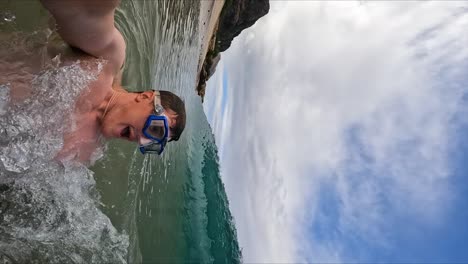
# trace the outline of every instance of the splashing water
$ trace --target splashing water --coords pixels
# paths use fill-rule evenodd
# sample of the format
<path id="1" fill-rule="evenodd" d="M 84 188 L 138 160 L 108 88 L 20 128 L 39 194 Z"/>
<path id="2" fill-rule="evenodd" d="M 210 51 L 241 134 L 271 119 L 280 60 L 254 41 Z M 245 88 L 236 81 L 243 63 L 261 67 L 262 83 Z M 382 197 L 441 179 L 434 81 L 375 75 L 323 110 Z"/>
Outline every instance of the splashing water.
<path id="1" fill-rule="evenodd" d="M 70 130 L 72 122 L 69 117 L 72 113 L 74 103 L 78 96 L 99 73 L 90 71 L 78 61 L 70 66 L 50 67 L 36 75 L 30 80 L 31 96 L 21 102 L 14 102 L 11 95 L 12 85 L 5 83 L 0 85 L 0 244 L 0 262 L 42 263 L 125 263 L 128 245 L 128 238 L 126 234 L 120 234 L 113 226 L 108 218 L 99 209 L 98 204 L 99 196 L 95 188 L 94 174 L 83 165 L 70 162 L 64 164 L 54 161 L 54 157 L 63 146 L 63 134 Z M 98 70 L 101 62 L 96 61 Z"/>
<path id="2" fill-rule="evenodd" d="M 2 110 L 3 114 L 0 116 L 2 141 L 2 148 L 0 152 L 0 160 L 7 171 L 19 173 L 46 161 L 52 160 L 55 155 L 63 146 L 63 134 L 68 131 L 64 125 L 69 123 L 68 117 L 73 109 L 74 101 L 83 88 L 92 80 L 96 79 L 96 75 L 88 75 L 76 62 L 75 64 L 46 71 L 34 78 L 31 83 L 32 95 L 24 101 L 17 104 L 13 104 L 6 110 Z M 8 86 L 2 97 L 5 101 L 0 102 L 2 106 L 7 104 L 9 89 Z"/>
<path id="3" fill-rule="evenodd" d="M 8 23 L 13 22 L 16 20 L 16 16 L 10 12 L 5 12 L 1 14 L 2 19 L 1 20 Z"/>
<path id="4" fill-rule="evenodd" d="M 48 163 L 33 171 L 23 174 L 13 182 L 0 184 L 0 198 L 2 202 L 0 206 L 1 215 L 0 222 L 0 260 L 8 259 L 15 262 L 26 263 L 34 260 L 39 263 L 125 263 L 128 245 L 128 238 L 124 235 L 118 234 L 108 219 L 98 208 L 96 204 L 98 197 L 94 188 L 95 184 L 92 172 L 83 166 L 64 166 Z"/>

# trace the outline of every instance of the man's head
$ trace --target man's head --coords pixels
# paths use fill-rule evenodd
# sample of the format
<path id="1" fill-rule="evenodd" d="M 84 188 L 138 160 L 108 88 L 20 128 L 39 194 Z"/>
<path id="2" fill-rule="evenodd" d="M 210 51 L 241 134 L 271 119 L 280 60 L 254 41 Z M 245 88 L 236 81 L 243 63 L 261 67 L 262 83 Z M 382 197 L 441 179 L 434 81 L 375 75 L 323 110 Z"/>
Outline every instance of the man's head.
<path id="1" fill-rule="evenodd" d="M 107 113 L 103 113 L 101 120 L 101 130 L 104 136 L 108 138 L 119 138 L 135 142 L 139 142 L 141 137 L 144 137 L 142 131 L 146 121 L 151 114 L 154 114 L 154 91 L 136 92 L 123 92 L 123 91 L 113 95 L 114 99 L 111 98 L 105 105 L 108 109 Z M 186 116 L 184 102 L 177 96 L 171 92 L 167 91 L 159 91 L 161 104 L 164 109 L 164 115 L 167 117 L 169 129 L 169 141 L 177 141 L 185 128 Z"/>

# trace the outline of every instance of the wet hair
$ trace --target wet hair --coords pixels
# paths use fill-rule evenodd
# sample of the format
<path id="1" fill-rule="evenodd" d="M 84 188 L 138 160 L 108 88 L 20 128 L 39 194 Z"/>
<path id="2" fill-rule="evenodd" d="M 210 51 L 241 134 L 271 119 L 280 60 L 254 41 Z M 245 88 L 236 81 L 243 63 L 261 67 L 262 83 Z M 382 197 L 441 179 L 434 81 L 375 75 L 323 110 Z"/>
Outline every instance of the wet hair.
<path id="1" fill-rule="evenodd" d="M 170 141 L 177 141 L 185 128 L 186 120 L 185 104 L 183 100 L 172 92 L 161 90 L 159 90 L 161 102 L 161 105 L 166 109 L 170 109 L 176 113 L 176 126 L 171 129 L 171 137 Z"/>
<path id="2" fill-rule="evenodd" d="M 178 141 L 185 127 L 186 121 L 185 103 L 180 97 L 171 92 L 163 90 L 158 90 L 160 94 L 161 104 L 165 109 L 170 109 L 176 113 L 176 126 L 170 129 L 171 133 L 171 137 L 169 141 Z M 134 93 L 142 93 L 146 91 L 135 91 Z"/>

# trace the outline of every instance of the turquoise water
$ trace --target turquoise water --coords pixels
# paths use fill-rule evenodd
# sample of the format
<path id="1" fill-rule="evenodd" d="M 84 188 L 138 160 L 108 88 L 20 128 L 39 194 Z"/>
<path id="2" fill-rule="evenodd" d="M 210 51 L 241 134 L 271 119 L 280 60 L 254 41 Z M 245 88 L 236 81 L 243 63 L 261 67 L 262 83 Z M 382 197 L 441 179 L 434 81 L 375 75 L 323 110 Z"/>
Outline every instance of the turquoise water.
<path id="1" fill-rule="evenodd" d="M 86 186 L 83 196 L 89 202 L 97 205 L 95 214 L 86 214 L 86 216 L 95 216 L 105 223 L 105 216 L 112 221 L 102 230 L 110 230 L 111 237 L 103 243 L 96 241 L 97 246 L 86 250 L 86 256 L 82 258 L 56 258 L 56 263 L 65 260 L 84 264 L 93 256 L 114 251 L 117 255 L 93 259 L 97 263 L 117 259 L 123 254 L 129 263 L 180 262 L 236 263 L 241 261 L 241 255 L 224 188 L 220 178 L 217 151 L 213 136 L 195 89 L 196 74 L 200 43 L 200 37 L 198 19 L 200 3 L 195 1 L 136 1 L 122 1 L 115 22 L 127 41 L 127 57 L 122 84 L 129 90 L 163 89 L 172 91 L 184 98 L 187 109 L 187 127 L 181 139 L 174 144 L 170 143 L 163 157 L 141 156 L 133 143 L 109 141 L 104 157 L 91 167 L 91 172 L 84 168 L 71 174 L 57 169 L 52 173 L 54 177 L 58 174 L 66 180 L 73 176 Z M 2 15 L 15 16 L 15 20 L 1 28 L 5 31 L 21 31 L 30 32 L 37 29 L 38 25 L 30 25 L 35 20 L 40 20 L 45 28 L 47 15 L 35 1 L 23 7 L 12 2 L 2 5 Z M 36 241 L 27 241 L 31 246 L 41 248 L 37 253 L 63 252 L 64 256 L 69 250 L 58 232 L 53 231 L 48 240 L 55 245 L 54 251 Z M 82 228 L 72 234 L 83 244 L 87 241 L 86 228 Z M 64 206 L 66 214 L 79 214 L 77 207 Z M 9 241 L 15 240 L 14 225 L 9 231 Z M 92 227 L 97 219 L 82 217 Z M 0 252 L 11 257 L 0 242 Z M 69 182 L 63 185 L 46 187 L 61 189 Z M 0 239 L 5 243 L 6 239 L 0 231 Z M 32 255 L 24 254 L 24 259 L 28 260 Z M 93 176 L 95 181 L 83 180 Z M 50 260 L 46 255 L 39 259 Z M 28 182 L 26 175 L 20 175 Z M 6 201 L 9 196 L 2 196 Z M 61 222 L 60 217 L 54 221 Z M 51 192 L 52 201 L 55 195 Z M 85 190 L 91 190 L 91 195 Z"/>

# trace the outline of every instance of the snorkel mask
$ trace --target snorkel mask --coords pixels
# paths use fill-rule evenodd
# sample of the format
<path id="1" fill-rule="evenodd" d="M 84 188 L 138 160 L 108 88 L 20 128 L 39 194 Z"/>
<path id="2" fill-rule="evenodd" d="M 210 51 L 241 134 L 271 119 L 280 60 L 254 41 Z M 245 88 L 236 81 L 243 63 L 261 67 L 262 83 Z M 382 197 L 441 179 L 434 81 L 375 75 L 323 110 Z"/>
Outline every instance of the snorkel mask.
<path id="1" fill-rule="evenodd" d="M 139 148 L 142 154 L 156 154 L 160 155 L 164 150 L 166 144 L 167 144 L 169 136 L 169 129 L 168 120 L 164 113 L 164 109 L 161 104 L 160 95 L 158 91 L 154 91 L 154 110 L 152 114 L 148 116 L 143 128 L 142 132 L 144 136 L 140 136 L 140 144 Z"/>

